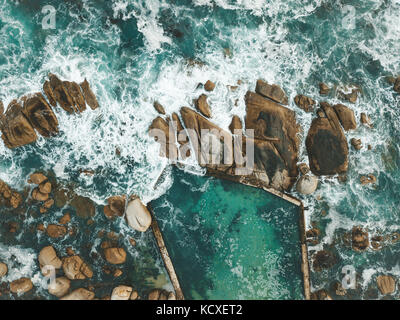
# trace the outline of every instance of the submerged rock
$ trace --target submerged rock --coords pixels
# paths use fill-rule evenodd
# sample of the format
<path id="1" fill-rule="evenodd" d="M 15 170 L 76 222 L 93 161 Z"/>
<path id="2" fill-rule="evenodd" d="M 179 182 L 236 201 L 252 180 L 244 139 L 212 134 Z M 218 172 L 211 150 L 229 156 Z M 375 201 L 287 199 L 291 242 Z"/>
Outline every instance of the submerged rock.
<path id="1" fill-rule="evenodd" d="M 94 216 L 95 214 L 95 207 L 93 202 L 90 198 L 77 195 L 75 196 L 74 196 L 70 203 L 70 204 L 76 211 L 77 216 L 84 219 L 88 219 Z"/>
<path id="2" fill-rule="evenodd" d="M 126 218 L 129 226 L 134 229 L 139 231 L 144 232 L 149 228 L 152 222 L 152 218 L 150 213 L 146 206 L 142 203 L 140 199 L 134 197 L 128 204 L 126 212 Z"/>
<path id="3" fill-rule="evenodd" d="M 65 226 L 53 224 L 49 224 L 46 229 L 46 232 L 49 237 L 54 238 L 60 238 L 65 236 L 67 232 L 67 228 Z"/>
<path id="4" fill-rule="evenodd" d="M 306 139 L 306 144 L 311 171 L 317 176 L 338 174 L 347 172 L 348 166 L 348 146 L 346 138 L 335 111 L 329 104 L 323 102 L 321 105 L 321 110 L 325 117 L 318 117 L 313 120 Z"/>
<path id="5" fill-rule="evenodd" d="M 93 300 L 95 295 L 95 293 L 86 289 L 82 288 L 80 288 L 73 291 L 69 294 L 61 298 L 60 300 Z"/>
<path id="6" fill-rule="evenodd" d="M 112 300 L 130 300 L 131 294 L 133 290 L 133 288 L 128 286 L 121 285 L 119 286 L 114 288 L 112 292 L 111 299 Z"/>
<path id="7" fill-rule="evenodd" d="M 289 104 L 288 103 L 288 99 L 284 91 L 277 85 L 273 84 L 271 85 L 266 82 L 262 80 L 258 80 L 257 82 L 255 91 L 259 94 L 276 102 L 285 105 Z"/>
<path id="8" fill-rule="evenodd" d="M 25 277 L 12 281 L 10 284 L 10 290 L 11 292 L 19 294 L 28 292 L 29 291 L 33 288 L 33 284 L 31 280 L 31 279 Z"/>
<path id="9" fill-rule="evenodd" d="M 65 274 L 69 279 L 73 280 L 78 279 L 82 279 L 91 278 L 93 275 L 93 273 L 89 266 L 82 260 L 80 256 L 76 255 L 72 256 L 63 258 L 63 264 L 62 266 Z"/>
<path id="10" fill-rule="evenodd" d="M 335 255 L 331 252 L 326 250 L 321 250 L 316 253 L 313 258 L 313 269 L 318 272 L 322 271 L 324 269 L 329 269 L 334 265 L 337 263 L 337 259 Z"/>
<path id="11" fill-rule="evenodd" d="M 396 289 L 395 288 L 396 283 L 395 279 L 391 276 L 387 275 L 381 275 L 377 277 L 377 284 L 378 288 L 382 295 L 388 295 L 394 293 Z"/>
<path id="12" fill-rule="evenodd" d="M 358 97 L 359 89 L 351 89 L 353 90 L 349 93 L 346 93 L 339 91 L 339 96 L 340 98 L 348 101 L 353 104 L 356 103 Z"/>
<path id="13" fill-rule="evenodd" d="M 362 176 L 360 177 L 360 181 L 362 185 L 375 184 L 377 180 L 377 179 L 373 174 L 369 174 L 366 176 Z"/>
<path id="14" fill-rule="evenodd" d="M 69 290 L 71 281 L 68 278 L 64 277 L 58 277 L 51 283 L 50 284 L 48 288 L 49 293 L 58 297 L 62 297 L 62 296 L 66 295 Z"/>
<path id="15" fill-rule="evenodd" d="M 394 85 L 393 90 L 397 92 L 398 93 L 400 93 L 400 76 L 396 78 L 394 82 Z"/>
<path id="16" fill-rule="evenodd" d="M 307 195 L 311 194 L 317 189 L 318 185 L 318 178 L 314 176 L 306 175 L 302 175 L 304 176 L 301 176 L 297 183 L 296 188 L 297 191 L 302 194 Z"/>

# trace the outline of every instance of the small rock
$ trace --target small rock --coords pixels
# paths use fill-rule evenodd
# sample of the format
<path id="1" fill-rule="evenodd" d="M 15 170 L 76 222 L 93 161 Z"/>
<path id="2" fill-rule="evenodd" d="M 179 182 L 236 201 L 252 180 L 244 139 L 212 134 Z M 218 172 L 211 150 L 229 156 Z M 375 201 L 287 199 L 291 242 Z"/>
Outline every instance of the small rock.
<path id="1" fill-rule="evenodd" d="M 38 185 L 39 185 L 43 182 L 47 180 L 47 177 L 45 176 L 41 173 L 35 173 L 31 174 L 28 180 L 28 183 L 32 183 Z"/>
<path id="2" fill-rule="evenodd" d="M 242 130 L 242 123 L 240 119 L 237 115 L 234 115 L 232 118 L 231 125 L 230 123 L 229 128 L 233 135 L 234 133 L 235 135 L 235 130 Z"/>
<path id="3" fill-rule="evenodd" d="M 166 113 L 164 108 L 161 104 L 156 101 L 155 101 L 153 105 L 154 109 L 160 114 L 165 115 Z"/>
<path id="4" fill-rule="evenodd" d="M 341 98 L 346 100 L 353 104 L 356 103 L 358 96 L 359 89 L 352 89 L 351 93 L 347 93 L 339 92 L 339 95 Z"/>
<path id="5" fill-rule="evenodd" d="M 396 78 L 394 84 L 393 90 L 397 92 L 398 93 L 400 93 L 400 76 Z"/>
<path id="6" fill-rule="evenodd" d="M 137 291 L 132 291 L 130 298 L 130 300 L 137 300 L 139 296 Z"/>
<path id="7" fill-rule="evenodd" d="M 204 116 L 208 118 L 212 117 L 211 116 L 211 110 L 207 101 L 207 95 L 203 94 L 196 100 L 195 104 L 198 111 Z"/>
<path id="8" fill-rule="evenodd" d="M 52 199 L 48 199 L 48 201 L 47 199 L 43 205 L 44 208 L 49 209 L 54 205 L 54 200 Z"/>
<path id="9" fill-rule="evenodd" d="M 60 278 L 56 278 L 52 283 L 51 282 L 48 288 L 49 293 L 56 296 L 60 298 L 61 297 L 65 295 L 68 291 L 70 287 L 70 281 L 68 278 L 64 277 L 58 277 Z"/>
<path id="10" fill-rule="evenodd" d="M 4 277 L 7 273 L 8 272 L 8 268 L 6 264 L 2 262 L 0 262 L 0 278 Z"/>
<path id="11" fill-rule="evenodd" d="M 72 256 L 63 258 L 63 264 L 62 266 L 65 274 L 69 279 L 73 280 L 78 279 L 82 279 L 91 278 L 93 275 L 93 273 L 89 266 L 82 260 L 80 256 L 76 255 Z"/>
<path id="12" fill-rule="evenodd" d="M 351 142 L 351 144 L 355 150 L 360 150 L 362 148 L 362 144 L 361 139 L 352 138 L 350 142 Z"/>
<path id="13" fill-rule="evenodd" d="M 347 294 L 347 290 L 342 286 L 342 284 L 338 281 L 334 283 L 333 288 L 335 290 L 335 294 L 339 296 L 345 296 Z"/>
<path id="14" fill-rule="evenodd" d="M 325 289 L 322 289 L 311 293 L 311 300 L 332 300 L 332 299 Z"/>
<path id="15" fill-rule="evenodd" d="M 148 296 L 148 300 L 159 300 L 159 298 L 161 294 L 161 290 L 159 289 L 155 289 L 151 291 Z"/>
<path id="16" fill-rule="evenodd" d="M 372 123 L 370 118 L 367 114 L 363 113 L 361 113 L 360 120 L 362 124 L 370 128 L 372 128 Z"/>
<path id="17" fill-rule="evenodd" d="M 46 246 L 40 251 L 38 259 L 39 260 L 40 268 L 43 269 L 43 267 L 48 266 L 54 267 L 56 269 L 60 269 L 62 265 L 62 261 L 59 259 L 55 250 L 52 246 Z M 48 270 L 44 270 L 46 274 L 51 271 L 47 269 Z"/>
<path id="18" fill-rule="evenodd" d="M 133 288 L 128 286 L 121 285 L 119 286 L 114 288 L 112 292 L 111 299 L 112 300 L 129 300 L 132 292 Z"/>
<path id="19" fill-rule="evenodd" d="M 66 227 L 64 226 L 53 224 L 51 224 L 47 226 L 46 232 L 49 237 L 54 238 L 64 237 L 66 235 L 67 231 Z"/>
<path id="20" fill-rule="evenodd" d="M 67 255 L 71 256 L 75 255 L 75 251 L 71 248 L 73 247 L 67 247 L 66 250 Z"/>
<path id="21" fill-rule="evenodd" d="M 27 278 L 23 277 L 25 278 L 22 278 L 12 281 L 10 285 L 10 290 L 11 292 L 19 294 L 28 292 L 29 291 L 33 288 L 33 284 L 31 280 L 32 279 Z"/>
<path id="22" fill-rule="evenodd" d="M 295 104 L 306 112 L 312 112 L 316 103 L 314 100 L 304 95 L 297 95 L 294 99 Z"/>
<path id="23" fill-rule="evenodd" d="M 306 175 L 302 175 L 304 176 L 301 176 L 297 183 L 296 188 L 297 191 L 302 194 L 306 195 L 311 194 L 317 189 L 318 185 L 318 178 L 314 176 Z"/>
<path id="24" fill-rule="evenodd" d="M 329 94 L 330 89 L 326 84 L 321 82 L 319 85 L 319 92 L 321 95 L 325 95 Z"/>
<path id="25" fill-rule="evenodd" d="M 99 107 L 99 104 L 96 97 L 91 88 L 87 80 L 85 78 L 84 82 L 80 83 L 80 87 L 82 88 L 83 94 L 86 102 L 90 107 L 93 111 L 94 110 Z"/>
<path id="26" fill-rule="evenodd" d="M 120 269 L 116 269 L 113 275 L 115 277 L 120 277 L 123 273 L 124 272 Z"/>
<path id="27" fill-rule="evenodd" d="M 306 175 L 310 170 L 307 164 L 305 163 L 300 163 L 298 166 L 298 168 L 302 175 Z"/>
<path id="28" fill-rule="evenodd" d="M 41 193 L 39 190 L 39 188 L 35 188 L 32 193 L 32 198 L 35 200 L 40 201 L 44 201 L 48 200 L 49 196 L 47 193 Z"/>
<path id="29" fill-rule="evenodd" d="M 126 218 L 129 226 L 134 229 L 139 231 L 144 232 L 150 227 L 152 220 L 151 215 L 147 208 L 141 201 L 139 198 L 135 198 L 130 201 L 127 207 L 126 214 Z"/>
<path id="30" fill-rule="evenodd" d="M 51 187 L 52 187 L 50 182 L 46 181 L 48 182 L 44 182 L 39 185 L 39 191 L 43 194 L 49 194 L 51 191 Z"/>
<path id="31" fill-rule="evenodd" d="M 108 262 L 112 264 L 121 264 L 125 262 L 126 260 L 126 251 L 122 248 L 106 248 L 104 251 L 105 257 Z"/>
<path id="32" fill-rule="evenodd" d="M 64 214 L 63 217 L 60 218 L 59 223 L 63 225 L 64 225 L 70 222 L 71 221 L 71 217 L 69 213 L 68 212 Z"/>
<path id="33" fill-rule="evenodd" d="M 360 227 L 353 227 L 352 232 L 352 248 L 356 251 L 362 251 L 366 250 L 369 246 L 369 239 L 368 232 L 364 230 Z"/>
<path id="34" fill-rule="evenodd" d="M 373 174 L 369 174 L 366 176 L 362 176 L 360 177 L 360 181 L 362 185 L 373 184 L 375 184 L 377 180 L 375 176 Z"/>
<path id="35" fill-rule="evenodd" d="M 394 278 L 392 276 L 386 275 L 381 275 L 377 277 L 377 284 L 379 291 L 383 294 L 381 295 L 386 295 L 391 294 L 395 292 L 395 286 L 396 282 Z"/>
<path id="36" fill-rule="evenodd" d="M 167 299 L 168 300 L 176 300 L 176 298 L 175 293 L 171 292 L 169 292 Z"/>
<path id="37" fill-rule="evenodd" d="M 86 289 L 82 288 L 80 288 L 73 291 L 69 294 L 61 298 L 60 300 L 93 300 L 95 295 L 95 293 Z"/>
<path id="38" fill-rule="evenodd" d="M 118 216 L 120 217 L 124 215 L 125 211 L 126 201 L 126 197 L 124 196 L 113 196 L 107 199 L 109 207 L 110 210 L 113 215 L 114 216 Z"/>
<path id="39" fill-rule="evenodd" d="M 211 92 L 209 91 L 213 91 L 215 87 L 215 83 L 213 83 L 213 82 L 209 80 L 205 83 L 204 88 L 205 90 Z"/>
<path id="40" fill-rule="evenodd" d="M 131 238 L 129 238 L 129 241 L 132 246 L 136 246 L 136 242 L 135 239 Z"/>

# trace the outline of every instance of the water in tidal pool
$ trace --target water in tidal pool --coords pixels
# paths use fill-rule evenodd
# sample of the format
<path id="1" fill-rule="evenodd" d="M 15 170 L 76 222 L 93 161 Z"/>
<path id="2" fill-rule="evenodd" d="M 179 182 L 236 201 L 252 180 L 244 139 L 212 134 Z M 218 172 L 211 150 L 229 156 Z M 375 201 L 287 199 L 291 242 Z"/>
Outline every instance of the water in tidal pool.
<path id="1" fill-rule="evenodd" d="M 173 184 L 166 194 L 151 203 L 162 232 L 186 298 L 191 299 L 302 299 L 302 290 L 301 257 L 299 231 L 299 207 L 261 190 L 227 181 L 192 175 L 187 173 L 175 171 Z"/>
<path id="2" fill-rule="evenodd" d="M 343 278 L 342 266 L 353 265 L 358 275 L 357 289 L 349 291 L 348 296 L 334 298 L 383 298 L 376 290 L 376 276 L 383 273 L 400 277 L 400 243 L 388 243 L 383 249 L 357 253 L 343 243 L 343 234 L 358 225 L 368 228 L 370 236 L 392 234 L 400 231 L 400 157 L 399 96 L 386 81 L 385 76 L 400 75 L 400 29 L 398 21 L 400 6 L 399 0 L 288 0 L 237 1 L 233 0 L 176 0 L 50 1 L 0 0 L 0 99 L 6 106 L 14 99 L 27 93 L 39 91 L 48 72 L 57 73 L 62 79 L 80 82 L 87 77 L 100 103 L 100 108 L 71 117 L 58 107 L 55 111 L 60 124 L 60 134 L 50 139 L 39 138 L 36 143 L 13 150 L 8 149 L 0 142 L 0 178 L 18 190 L 25 189 L 27 175 L 36 170 L 53 171 L 60 183 L 73 182 L 78 194 L 89 197 L 101 207 L 109 196 L 117 194 L 137 194 L 146 202 L 159 198 L 165 200 L 181 178 L 174 170 L 167 170 L 164 181 L 154 189 L 155 182 L 168 163 L 158 156 L 158 144 L 147 135 L 147 128 L 156 114 L 152 104 L 157 99 L 165 108 L 167 113 L 178 112 L 182 106 L 192 106 L 192 100 L 204 92 L 197 85 L 211 78 L 216 84 L 215 91 L 208 93 L 214 122 L 226 130 L 234 113 L 244 120 L 245 112 L 244 96 L 247 90 L 254 90 L 256 80 L 261 78 L 281 86 L 288 93 L 289 103 L 303 129 L 299 162 L 308 162 L 304 141 L 313 116 L 296 107 L 292 99 L 298 94 L 305 94 L 318 101 L 324 100 L 333 104 L 343 102 L 332 95 L 322 98 L 318 92 L 318 82 L 323 81 L 332 86 L 359 85 L 363 91 L 355 104 L 350 105 L 358 121 L 362 112 L 369 114 L 374 125 L 371 130 L 359 124 L 358 129 L 346 133 L 347 139 L 361 138 L 364 147 L 361 151 L 350 150 L 348 180 L 343 185 L 334 177 L 323 177 L 316 194 L 302 198 L 306 206 L 308 227 L 313 223 L 321 229 L 320 243 L 309 247 L 310 260 L 316 251 L 327 248 L 335 254 L 337 262 L 331 269 L 320 272 L 312 269 L 312 289 L 330 288 L 332 283 Z M 242 237 L 250 237 L 240 223 L 232 225 L 233 232 L 239 235 L 237 245 L 245 251 L 255 246 L 276 244 L 269 236 L 273 232 L 261 221 L 275 221 L 280 210 L 276 207 L 261 220 L 255 213 L 267 203 L 259 199 L 246 203 L 249 221 L 254 221 L 254 242 L 246 243 Z M 0 260 L 11 259 L 10 252 L 25 258 L 12 266 L 16 276 L 38 274 L 33 257 L 44 243 L 26 239 L 17 248 L 14 241 L 1 243 Z M 201 248 L 210 259 L 208 265 L 215 267 L 215 274 L 202 272 L 211 284 L 230 273 L 221 272 L 224 261 L 230 261 L 244 281 L 253 281 L 259 274 L 254 269 L 245 275 L 245 261 L 239 269 L 240 255 L 227 258 L 206 248 Z M 273 278 L 262 290 L 257 287 L 231 293 L 256 298 L 298 297 L 297 293 L 287 293 L 294 279 Z M 202 206 L 197 200 L 215 194 L 220 199 L 231 197 L 233 191 L 211 179 L 206 194 L 192 192 L 188 202 L 198 205 L 197 217 L 206 220 L 201 211 Z M 56 8 L 56 29 L 41 29 L 42 7 L 49 4 Z M 222 226 L 227 226 L 240 213 L 238 220 L 243 221 L 245 203 L 235 204 L 242 211 L 226 207 L 225 219 L 218 220 Z M 372 172 L 377 178 L 376 186 L 360 186 L 359 177 Z M 198 296 L 224 295 L 216 288 L 208 293 L 205 284 L 193 290 Z M 121 220 L 111 227 L 126 238 L 130 233 Z M 230 237 L 222 232 L 208 235 L 214 244 Z M 27 221 L 47 220 L 53 216 L 27 216 Z M 8 223 L 13 217 L 2 211 L 0 218 L 2 224 Z M 282 259 L 290 251 L 281 241 L 282 254 L 274 253 Z M 196 173 L 202 172 L 192 157 L 188 162 Z M 95 218 L 100 229 L 103 222 L 100 208 Z M 241 83 L 234 92 L 226 86 L 236 84 L 239 79 Z M 79 172 L 87 169 L 95 171 L 94 177 Z M 62 211 L 55 208 L 51 215 L 62 216 Z M 86 240 L 81 239 L 74 245 L 84 247 Z M 260 268 L 259 261 L 251 261 L 251 267 Z M 192 212 L 190 208 L 182 208 L 182 212 Z M 255 241 L 256 236 L 269 241 Z M 275 286 L 283 286 L 282 290 L 274 290 Z M 239 199 L 248 192 L 234 196 Z M 392 297 L 399 297 L 398 289 Z M 154 259 L 160 259 L 154 250 Z M 241 191 L 241 186 L 231 186 Z"/>

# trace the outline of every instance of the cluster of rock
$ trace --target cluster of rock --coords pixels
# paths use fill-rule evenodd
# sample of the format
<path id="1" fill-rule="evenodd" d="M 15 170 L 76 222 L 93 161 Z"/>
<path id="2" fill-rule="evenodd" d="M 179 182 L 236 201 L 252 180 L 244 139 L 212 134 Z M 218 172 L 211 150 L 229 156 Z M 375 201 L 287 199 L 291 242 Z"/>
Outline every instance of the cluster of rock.
<path id="1" fill-rule="evenodd" d="M 297 166 L 299 143 L 298 135 L 300 128 L 296 121 L 295 113 L 281 104 L 288 104 L 287 96 L 280 87 L 258 80 L 255 92 L 247 92 L 246 97 L 246 114 L 245 129 L 254 129 L 254 137 L 243 136 L 241 141 L 235 138 L 237 131 L 242 132 L 243 127 L 239 117 L 234 116 L 229 127 L 232 132 L 227 132 L 210 121 L 211 109 L 207 102 L 207 96 L 203 93 L 195 102 L 195 107 L 199 112 L 188 107 L 182 107 L 179 115 L 175 113 L 170 116 L 163 117 L 159 116 L 153 120 L 149 130 L 157 129 L 164 133 L 165 139 L 155 138 L 167 152 L 160 153 L 172 161 L 183 160 L 190 154 L 189 136 L 191 145 L 199 146 L 193 150 L 200 165 L 206 168 L 209 174 L 225 177 L 262 186 L 272 187 L 278 190 L 288 190 L 296 180 L 298 173 Z M 237 159 L 233 146 L 239 147 L 240 158 L 246 158 L 245 149 L 248 142 L 254 143 L 254 167 L 250 174 L 238 174 L 236 169 L 244 169 L 245 164 Z M 205 153 L 202 147 L 204 143 L 213 143 L 216 148 L 211 148 Z M 202 130 L 208 130 L 211 134 L 208 141 L 202 137 Z M 190 132 L 196 132 L 193 137 Z"/>
<path id="2" fill-rule="evenodd" d="M 5 113 L 3 104 L 0 101 L 0 129 L 2 133 L 2 138 L 5 144 L 9 148 L 14 148 L 35 142 L 39 134 L 44 137 L 48 138 L 58 133 L 59 129 L 58 119 L 53 111 L 52 107 L 60 106 L 69 113 L 82 113 L 88 104 L 92 109 L 96 109 L 99 105 L 97 100 L 86 79 L 80 84 L 73 82 L 63 81 L 53 74 L 49 74 L 49 80 L 44 82 L 43 89 L 48 101 L 42 93 L 29 94 L 14 100 L 9 104 Z"/>
<path id="3" fill-rule="evenodd" d="M 22 196 L 16 191 L 10 188 L 4 181 L 0 180 L 0 206 L 4 205 L 8 207 L 11 207 L 15 209 L 19 207 L 22 201 Z"/>
<path id="4" fill-rule="evenodd" d="M 33 189 L 32 194 L 32 199 L 39 201 L 43 203 L 40 209 L 40 213 L 46 213 L 54 204 L 54 199 L 51 199 L 49 196 L 52 190 L 52 184 L 44 174 L 40 173 L 34 173 L 29 176 L 28 183 L 37 185 L 37 187 Z"/>

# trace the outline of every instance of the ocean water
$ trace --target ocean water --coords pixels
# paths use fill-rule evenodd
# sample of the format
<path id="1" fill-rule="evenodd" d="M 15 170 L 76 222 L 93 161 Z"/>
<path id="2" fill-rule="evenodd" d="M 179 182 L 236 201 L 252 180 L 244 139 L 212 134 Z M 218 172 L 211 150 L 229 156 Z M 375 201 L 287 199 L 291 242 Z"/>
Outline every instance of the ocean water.
<path id="1" fill-rule="evenodd" d="M 254 89 L 256 80 L 260 78 L 280 85 L 289 95 L 290 105 L 303 129 L 300 162 L 307 161 L 304 140 L 313 116 L 294 106 L 293 99 L 299 92 L 319 101 L 318 85 L 320 81 L 345 89 L 356 85 L 362 87 L 362 94 L 352 107 L 358 120 L 361 112 L 369 113 L 374 124 L 373 130 L 362 127 L 346 134 L 348 139 L 361 137 L 364 147 L 361 151 L 350 150 L 348 181 L 341 185 L 335 177 L 323 177 L 316 194 L 302 198 L 308 209 L 306 215 L 308 226 L 317 225 L 322 231 L 320 244 L 308 247 L 310 258 L 316 250 L 327 248 L 335 253 L 338 262 L 330 270 L 312 273 L 312 289 L 329 288 L 332 282 L 343 279 L 342 266 L 353 265 L 357 273 L 357 288 L 349 291 L 347 298 L 369 298 L 370 287 L 376 291 L 375 276 L 382 273 L 400 276 L 399 243 L 388 244 L 378 251 L 355 252 L 342 242 L 343 234 L 357 224 L 367 228 L 370 234 L 390 234 L 399 230 L 400 157 L 398 143 L 400 139 L 399 114 L 400 99 L 384 77 L 400 74 L 400 28 L 397 22 L 400 10 L 400 0 L 256 0 L 201 0 L 151 1 L 125 0 L 101 1 L 16 1 L 0 0 L 0 98 L 6 106 L 11 100 L 27 93 L 39 91 L 48 72 L 56 73 L 66 80 L 81 81 L 87 77 L 100 103 L 99 109 L 71 117 L 58 108 L 56 113 L 60 123 L 60 135 L 50 139 L 41 138 L 34 144 L 10 151 L 0 142 L 0 178 L 19 190 L 25 188 L 27 175 L 36 170 L 53 171 L 58 182 L 73 182 L 77 193 L 91 198 L 99 207 L 96 217 L 97 223 L 101 228 L 101 208 L 107 197 L 116 194 L 137 194 L 146 202 L 165 197 L 179 178 L 174 170 L 169 170 L 167 161 L 158 157 L 158 144 L 146 135 L 146 130 L 156 114 L 151 104 L 157 99 L 169 113 L 179 110 L 181 106 L 190 105 L 202 92 L 196 85 L 209 79 L 217 83 L 216 88 L 209 96 L 214 122 L 226 130 L 233 114 L 245 117 L 244 93 Z M 24 240 L 20 248 L 2 241 L 0 259 L 10 258 L 10 251 L 20 258 L 15 266 L 20 275 L 32 275 L 34 266 L 35 241 Z M 56 10 L 56 29 L 42 29 L 42 7 L 50 3 Z M 376 186 L 360 186 L 359 177 L 372 172 L 377 178 Z M 198 175 L 205 174 L 190 157 L 187 161 L 187 171 Z M 131 232 L 115 221 L 114 229 L 125 237 Z M 80 173 L 81 169 L 95 170 L 93 178 Z M 223 194 L 221 185 L 210 179 L 210 185 Z M 242 83 L 235 92 L 226 86 L 236 84 L 239 79 Z M 333 95 L 322 99 L 334 103 L 340 102 Z M 152 239 L 147 239 L 142 248 L 151 248 Z M 165 177 L 159 185 L 156 180 L 164 170 Z M 222 294 L 203 292 L 198 288 L 200 296 Z M 147 255 L 159 261 L 156 251 Z M 194 187 L 198 181 L 186 178 Z"/>

